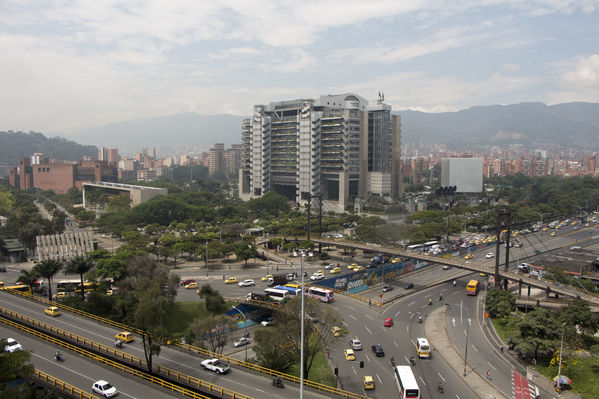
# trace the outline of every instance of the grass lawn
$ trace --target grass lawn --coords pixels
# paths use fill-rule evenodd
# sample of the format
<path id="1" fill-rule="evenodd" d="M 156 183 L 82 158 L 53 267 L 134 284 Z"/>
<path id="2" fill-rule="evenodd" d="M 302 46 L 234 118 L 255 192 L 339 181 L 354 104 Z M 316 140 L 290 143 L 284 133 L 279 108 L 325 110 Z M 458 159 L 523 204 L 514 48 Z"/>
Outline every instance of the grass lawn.
<path id="1" fill-rule="evenodd" d="M 310 370 L 309 380 L 325 385 L 336 387 L 334 374 L 330 368 L 325 356 L 323 352 L 317 354 Z M 300 364 L 298 361 L 287 373 L 298 377 L 300 376 Z"/>
<path id="2" fill-rule="evenodd" d="M 209 317 L 211 314 L 205 310 L 203 300 L 199 301 L 185 301 L 175 302 L 172 309 L 168 311 L 164 322 L 164 326 L 170 334 L 176 337 L 182 336 L 187 328 L 191 325 L 194 320 Z M 227 306 L 227 309 L 230 309 L 232 304 L 233 306 L 237 302 L 226 302 Z"/>

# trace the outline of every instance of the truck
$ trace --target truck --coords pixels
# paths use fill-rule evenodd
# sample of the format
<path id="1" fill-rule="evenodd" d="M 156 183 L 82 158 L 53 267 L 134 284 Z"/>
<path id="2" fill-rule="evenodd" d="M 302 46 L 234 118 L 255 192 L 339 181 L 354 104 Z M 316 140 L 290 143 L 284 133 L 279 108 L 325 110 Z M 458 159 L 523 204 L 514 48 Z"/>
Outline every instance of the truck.
<path id="1" fill-rule="evenodd" d="M 212 359 L 208 359 L 201 362 L 201 367 L 205 370 L 209 370 L 213 371 L 218 374 L 225 374 L 231 371 L 231 368 L 229 364 L 222 361 L 219 359 L 216 358 Z"/>
<path id="2" fill-rule="evenodd" d="M 275 285 L 282 285 L 286 284 L 286 283 L 291 280 L 288 279 L 286 274 L 276 274 L 278 275 L 273 275 L 273 277 L 267 280 L 267 284 L 270 288 L 271 287 Z"/>

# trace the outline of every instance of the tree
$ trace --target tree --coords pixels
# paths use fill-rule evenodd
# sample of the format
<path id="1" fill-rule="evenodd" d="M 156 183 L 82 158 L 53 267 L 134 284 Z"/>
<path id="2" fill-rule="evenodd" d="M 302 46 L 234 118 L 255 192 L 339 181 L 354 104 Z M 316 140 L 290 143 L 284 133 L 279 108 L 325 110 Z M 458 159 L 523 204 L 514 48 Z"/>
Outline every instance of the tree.
<path id="1" fill-rule="evenodd" d="M 485 309 L 491 317 L 496 318 L 500 318 L 502 319 L 508 317 L 516 308 L 516 303 L 515 299 L 513 295 L 507 291 L 499 288 L 493 288 L 488 291 L 487 297 L 485 303 Z"/>
<path id="2" fill-rule="evenodd" d="M 133 315 L 133 323 L 141 332 L 145 358 L 148 371 L 152 372 L 153 357 L 160 354 L 162 341 L 167 337 L 166 329 L 163 328 L 163 320 L 165 316 L 167 302 L 165 298 L 161 295 L 160 291 L 154 288 L 143 293 L 139 300 Z"/>
<path id="3" fill-rule="evenodd" d="M 238 245 L 235 251 L 235 254 L 238 260 L 242 260 L 245 262 L 245 266 L 247 266 L 247 261 L 251 258 L 256 256 L 257 255 L 257 251 L 256 247 L 252 245 L 248 246 L 249 245 L 245 243 L 241 243 L 243 244 Z"/>
<path id="4" fill-rule="evenodd" d="M 86 257 L 78 256 L 69 261 L 65 269 L 65 274 L 77 274 L 80 276 L 81 286 L 81 296 L 85 298 L 84 280 L 83 275 L 91 270 L 95 266 L 92 260 Z"/>
<path id="5" fill-rule="evenodd" d="M 34 269 L 30 270 L 28 270 L 22 269 L 18 278 L 17 281 L 18 282 L 22 283 L 29 286 L 33 293 L 33 289 L 36 284 L 37 280 L 39 277 L 37 273 L 36 273 Z"/>
<path id="6" fill-rule="evenodd" d="M 208 348 L 213 352 L 221 354 L 227 342 L 228 335 L 234 326 L 234 322 L 228 317 L 223 314 L 218 314 L 195 322 L 191 327 L 194 335 L 200 340 L 207 344 Z"/>
<path id="7" fill-rule="evenodd" d="M 62 267 L 62 263 L 52 259 L 46 259 L 41 262 L 35 265 L 32 271 L 38 275 L 42 277 L 47 279 L 48 283 L 48 298 L 51 299 L 52 297 L 52 280 L 53 276 L 59 272 Z"/>
<path id="8" fill-rule="evenodd" d="M 294 356 L 288 349 L 289 345 L 281 334 L 275 329 L 257 329 L 254 335 L 254 339 L 256 343 L 253 348 L 258 364 L 264 367 L 282 372 L 287 372 L 295 362 Z"/>
<path id="9" fill-rule="evenodd" d="M 224 299 L 217 290 L 213 289 L 210 284 L 205 284 L 200 287 L 199 296 L 205 300 L 205 309 L 213 314 L 222 313 L 226 308 L 226 304 Z"/>
<path id="10" fill-rule="evenodd" d="M 548 310 L 541 308 L 535 308 L 534 310 L 526 314 L 525 318 L 517 324 L 519 332 L 515 340 L 516 341 L 515 350 L 527 356 L 533 356 L 536 360 L 540 356 L 546 356 L 554 352 L 559 344 L 559 340 L 562 330 L 554 316 Z"/>
<path id="11" fill-rule="evenodd" d="M 317 354 L 325 349 L 335 338 L 332 331 L 332 327 L 338 323 L 334 316 L 333 311 L 330 307 L 324 307 L 316 298 L 305 298 L 304 310 L 306 314 L 316 318 L 319 320 L 318 326 L 304 317 L 304 377 L 308 379 L 310 370 Z M 283 312 L 276 314 L 274 326 L 286 343 L 286 348 L 294 353 L 295 359 L 299 359 L 301 341 L 300 332 L 301 298 L 295 298 L 287 302 Z"/>
<path id="12" fill-rule="evenodd" d="M 559 317 L 559 321 L 566 326 L 575 330 L 580 329 L 584 334 L 592 335 L 596 333 L 598 328 L 598 321 L 591 311 L 589 303 L 581 299 L 577 299 L 567 305 L 568 306 L 561 309 Z"/>
<path id="13" fill-rule="evenodd" d="M 30 362 L 30 351 L 21 350 L 10 353 L 6 352 L 0 353 L 0 390 L 3 398 L 24 397 L 26 396 L 15 396 L 9 395 L 14 388 L 9 388 L 7 384 L 19 378 L 25 378 L 30 375 L 34 371 L 34 367 Z M 0 347 L 3 348 L 6 344 L 6 340 L 2 339 L 0 341 Z"/>

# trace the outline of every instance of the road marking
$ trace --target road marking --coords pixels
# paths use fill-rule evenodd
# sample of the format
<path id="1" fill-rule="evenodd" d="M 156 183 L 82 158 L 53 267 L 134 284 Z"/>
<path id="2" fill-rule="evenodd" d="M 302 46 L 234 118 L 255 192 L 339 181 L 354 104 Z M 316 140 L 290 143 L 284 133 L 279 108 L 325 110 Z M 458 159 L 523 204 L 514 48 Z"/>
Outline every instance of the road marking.
<path id="1" fill-rule="evenodd" d="M 477 348 L 473 345 L 472 344 L 472 348 L 477 352 L 478 352 Z"/>
<path id="2" fill-rule="evenodd" d="M 366 314 L 365 316 L 371 320 L 373 320 L 373 319 L 370 315 Z"/>
<path id="3" fill-rule="evenodd" d="M 347 327 L 348 326 L 346 322 L 344 321 L 342 321 L 342 324 Z"/>
<path id="4" fill-rule="evenodd" d="M 365 326 L 365 328 L 372 336 L 373 334 L 369 329 L 369 328 Z"/>
<path id="5" fill-rule="evenodd" d="M 379 380 L 380 383 L 382 383 L 382 381 L 379 375 L 378 376 L 378 372 L 376 375 L 378 380 Z"/>
<path id="6" fill-rule="evenodd" d="M 413 345 L 416 345 L 414 341 L 411 339 L 410 340 Z"/>
<path id="7" fill-rule="evenodd" d="M 353 365 L 352 368 L 352 369 L 355 375 L 357 375 L 357 373 Z"/>
<path id="8" fill-rule="evenodd" d="M 349 315 L 352 319 L 357 320 L 357 318 L 355 316 L 351 315 Z"/>
<path id="9" fill-rule="evenodd" d="M 399 310 L 395 315 L 396 318 L 399 316 L 400 312 Z"/>
<path id="10" fill-rule="evenodd" d="M 399 348 L 399 346 L 395 340 L 393 342 L 395 346 Z"/>
<path id="11" fill-rule="evenodd" d="M 419 378 L 422 383 L 422 384 L 426 386 L 427 385 L 423 379 L 419 376 L 418 378 Z"/>
<path id="12" fill-rule="evenodd" d="M 406 325 L 406 331 L 409 335 L 409 327 L 410 326 Z"/>
<path id="13" fill-rule="evenodd" d="M 461 399 L 457 394 L 455 395 L 457 399 Z"/>
<path id="14" fill-rule="evenodd" d="M 415 302 L 411 302 L 407 305 L 410 306 L 411 306 L 415 304 Z"/>
<path id="15" fill-rule="evenodd" d="M 455 327 L 455 320 L 456 322 L 455 318 L 452 318 L 452 322 L 454 329 Z"/>
<path id="16" fill-rule="evenodd" d="M 347 304 L 347 308 L 352 309 L 350 310 L 355 310 L 356 308 L 352 306 L 348 305 Z"/>
<path id="17" fill-rule="evenodd" d="M 442 382 L 446 382 L 445 378 L 438 372 L 437 375 L 438 373 L 439 377 L 444 381 Z"/>
<path id="18" fill-rule="evenodd" d="M 495 367 L 490 363 L 488 361 L 488 365 L 494 370 L 497 370 L 496 367 Z"/>
<path id="19" fill-rule="evenodd" d="M 369 354 L 365 354 L 365 356 L 368 362 L 370 362 L 371 361 L 368 355 Z"/>
<path id="20" fill-rule="evenodd" d="M 467 336 L 467 334 L 466 330 L 462 330 L 464 331 L 464 335 Z"/>
<path id="21" fill-rule="evenodd" d="M 468 318 L 468 322 L 469 326 L 472 326 L 471 320 L 472 319 Z"/>

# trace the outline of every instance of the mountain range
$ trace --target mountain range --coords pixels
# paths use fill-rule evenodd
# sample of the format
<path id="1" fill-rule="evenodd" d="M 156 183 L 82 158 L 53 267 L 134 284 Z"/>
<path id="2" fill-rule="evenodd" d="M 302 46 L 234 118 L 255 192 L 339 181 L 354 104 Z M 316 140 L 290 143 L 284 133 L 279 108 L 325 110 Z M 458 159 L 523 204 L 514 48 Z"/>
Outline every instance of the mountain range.
<path id="1" fill-rule="evenodd" d="M 574 102 L 548 106 L 541 102 L 504 105 L 478 106 L 456 112 L 430 113 L 406 110 L 393 112 L 402 116 L 402 143 L 436 143 L 445 144 L 451 149 L 478 149 L 495 145 L 503 147 L 512 144 L 521 144 L 530 149 L 578 148 L 599 150 L 599 103 Z M 223 143 L 227 146 L 241 142 L 241 124 L 245 116 L 225 114 L 209 116 L 189 112 L 175 115 L 132 120 L 106 125 L 76 133 L 68 137 L 78 143 L 118 148 L 121 154 L 133 154 L 145 147 L 157 147 L 159 156 L 206 151 L 215 143 Z"/>

